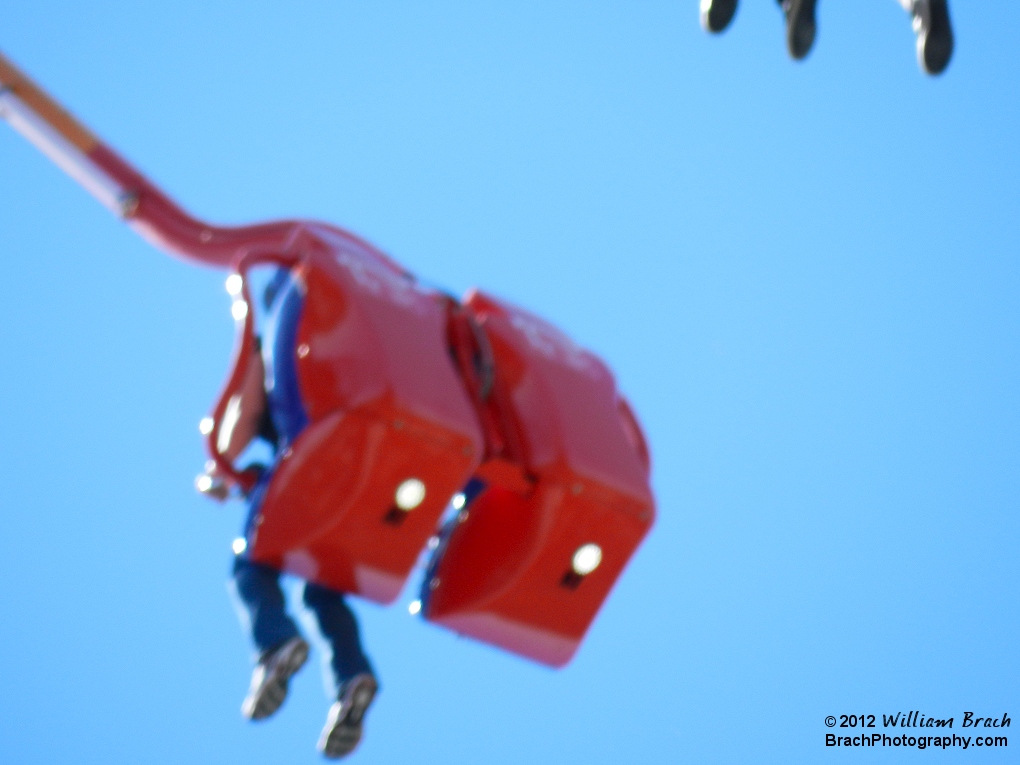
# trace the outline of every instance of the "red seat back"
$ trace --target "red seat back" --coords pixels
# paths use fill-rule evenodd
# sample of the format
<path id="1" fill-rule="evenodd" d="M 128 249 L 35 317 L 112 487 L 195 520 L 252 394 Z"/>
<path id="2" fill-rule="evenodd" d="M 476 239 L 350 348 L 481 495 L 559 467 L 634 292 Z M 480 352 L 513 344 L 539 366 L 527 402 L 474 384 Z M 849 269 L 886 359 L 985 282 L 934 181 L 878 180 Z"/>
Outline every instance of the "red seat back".
<path id="1" fill-rule="evenodd" d="M 649 483 L 649 454 L 639 427 L 604 363 L 546 322 L 518 308 L 475 291 L 464 301 L 487 336 L 495 364 L 495 384 L 485 406 L 501 427 L 500 449 L 489 448 L 490 458 L 475 475 L 488 485 L 444 536 L 423 591 L 423 614 L 428 620 L 555 667 L 569 661 L 625 565 L 653 523 L 654 503 Z M 598 563 L 592 571 L 575 571 L 575 555 Z"/>
<path id="2" fill-rule="evenodd" d="M 450 357 L 447 341 L 447 298 L 417 284 L 386 257 L 350 236 L 324 226 L 313 226 L 294 247 L 302 254 L 292 273 L 307 286 L 296 342 L 298 379 L 310 423 L 279 460 L 261 508 L 251 557 L 332 588 L 386 604 L 396 598 L 446 504 L 471 476 L 482 457 L 483 441 L 475 412 Z M 400 509 L 395 498 L 398 488 L 409 480 L 421 481 L 426 491 L 423 501 L 411 510 Z"/>

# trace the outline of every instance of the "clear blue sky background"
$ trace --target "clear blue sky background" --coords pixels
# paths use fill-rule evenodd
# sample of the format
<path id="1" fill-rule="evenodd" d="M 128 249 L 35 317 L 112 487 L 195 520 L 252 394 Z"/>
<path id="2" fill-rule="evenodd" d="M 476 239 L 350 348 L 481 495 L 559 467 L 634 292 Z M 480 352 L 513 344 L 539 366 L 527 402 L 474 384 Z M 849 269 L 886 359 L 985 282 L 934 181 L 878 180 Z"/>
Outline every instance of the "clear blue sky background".
<path id="1" fill-rule="evenodd" d="M 711 39 L 698 28 L 696 0 L 411 3 L 46 2 L 3 4 L 0 48 L 182 203 L 215 222 L 245 222 L 290 215 L 325 218 L 366 236 L 423 277 L 458 291 L 478 284 L 548 317 L 610 362 L 644 422 L 653 450 L 659 519 L 567 670 L 553 672 L 431 627 L 406 614 L 411 588 L 392 609 L 356 604 L 383 685 L 357 763 L 640 763 L 1007 762 L 1020 746 L 1018 574 L 1020 63 L 1020 3 L 954 1 L 958 54 L 945 77 L 933 81 L 917 72 L 908 17 L 892 0 L 821 1 L 818 46 L 803 65 L 786 58 L 779 12 L 771 0 L 745 0 L 730 32 Z M 233 336 L 222 274 L 179 263 L 150 248 L 7 127 L 0 125 L 0 246 L 5 286 L 0 304 L 0 761 L 7 763 L 317 763 L 314 743 L 328 706 L 314 665 L 302 672 L 280 716 L 257 727 L 240 719 L 250 659 L 224 588 L 242 507 L 206 503 L 190 485 L 204 458 L 197 428 L 224 376 Z M 825 750 L 825 715 L 916 710 L 939 716 L 1012 713 L 1011 750 L 957 753 Z"/>

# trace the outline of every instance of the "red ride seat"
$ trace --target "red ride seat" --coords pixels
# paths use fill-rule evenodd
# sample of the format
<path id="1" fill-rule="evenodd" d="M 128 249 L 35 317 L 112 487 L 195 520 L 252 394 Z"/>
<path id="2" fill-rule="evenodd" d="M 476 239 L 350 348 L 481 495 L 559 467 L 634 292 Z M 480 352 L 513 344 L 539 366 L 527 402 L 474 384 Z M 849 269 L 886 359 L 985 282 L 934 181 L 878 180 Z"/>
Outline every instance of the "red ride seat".
<path id="1" fill-rule="evenodd" d="M 279 459 L 260 510 L 255 537 L 249 547 L 252 558 L 336 590 L 387 603 L 396 598 L 450 498 L 465 484 L 481 461 L 484 445 L 477 415 L 451 359 L 447 339 L 448 298 L 419 285 L 384 256 L 350 236 L 324 226 L 309 226 L 292 248 L 299 253 L 291 272 L 307 286 L 296 340 L 297 376 L 309 424 Z"/>
<path id="2" fill-rule="evenodd" d="M 570 660 L 623 568 L 653 523 L 654 502 L 649 483 L 649 456 L 641 431 L 605 364 L 544 321 L 520 309 L 475 291 L 464 302 L 489 342 L 495 366 L 494 384 L 483 405 L 482 420 L 496 423 L 496 434 L 489 437 L 489 458 L 475 474 L 485 486 L 448 527 L 434 555 L 422 592 L 422 613 L 427 620 L 546 664 L 560 667 Z"/>

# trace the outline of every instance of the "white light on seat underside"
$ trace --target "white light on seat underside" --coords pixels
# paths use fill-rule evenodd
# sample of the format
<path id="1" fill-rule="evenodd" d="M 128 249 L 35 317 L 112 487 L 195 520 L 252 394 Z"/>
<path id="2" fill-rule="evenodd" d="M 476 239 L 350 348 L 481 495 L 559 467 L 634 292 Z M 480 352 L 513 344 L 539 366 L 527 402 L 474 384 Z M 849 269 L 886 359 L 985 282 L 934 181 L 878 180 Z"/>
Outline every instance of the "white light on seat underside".
<path id="1" fill-rule="evenodd" d="M 397 507 L 402 510 L 407 511 L 412 510 L 420 505 L 424 499 L 426 494 L 426 488 L 423 482 L 416 478 L 409 478 L 401 483 L 398 487 L 395 494 L 395 502 Z"/>
<path id="2" fill-rule="evenodd" d="M 597 544 L 589 543 L 578 548 L 573 557 L 572 562 L 572 567 L 575 573 L 581 576 L 585 576 L 591 573 L 600 565 L 602 558 L 602 550 Z"/>

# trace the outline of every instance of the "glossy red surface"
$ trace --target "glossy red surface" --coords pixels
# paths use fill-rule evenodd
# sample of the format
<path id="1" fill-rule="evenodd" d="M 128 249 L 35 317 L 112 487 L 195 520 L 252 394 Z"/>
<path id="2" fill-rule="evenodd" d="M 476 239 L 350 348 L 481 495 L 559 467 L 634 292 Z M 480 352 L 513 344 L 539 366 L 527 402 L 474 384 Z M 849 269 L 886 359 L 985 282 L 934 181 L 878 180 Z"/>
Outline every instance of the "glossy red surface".
<path id="1" fill-rule="evenodd" d="M 653 502 L 648 483 L 648 452 L 639 428 L 604 364 L 541 319 L 480 294 L 468 297 L 466 320 L 449 323 L 450 302 L 416 285 L 396 264 L 351 233 L 323 224 L 291 220 L 237 228 L 215 227 L 192 218 L 101 143 L 89 157 L 135 196 L 125 215 L 131 224 L 154 243 L 186 258 L 221 266 L 269 256 L 302 265 L 310 287 L 298 341 L 309 350 L 298 362 L 300 381 L 311 423 L 277 471 L 266 498 L 252 555 L 258 559 L 334 588 L 385 603 L 397 596 L 447 501 L 474 473 L 516 496 L 494 493 L 480 499 L 470 518 L 490 508 L 489 520 L 463 524 L 449 544 L 425 617 L 453 629 L 556 666 L 569 660 L 627 560 L 652 524 Z M 463 360 L 456 370 L 448 352 L 451 340 L 495 361 L 499 383 L 485 397 L 479 394 L 485 383 Z M 604 549 L 602 566 L 572 587 L 559 584 L 578 545 L 595 541 Z M 427 486 L 426 501 L 410 513 L 392 514 L 395 487 L 412 476 Z M 498 520 L 513 508 L 522 525 L 513 533 Z M 482 341 L 450 337 L 452 325 L 463 334 L 484 327 Z M 502 560 L 503 580 L 484 573 L 491 560 Z"/>
<path id="2" fill-rule="evenodd" d="M 648 481 L 649 455 L 641 430 L 604 364 L 540 318 L 476 292 L 462 305 L 419 285 L 391 260 L 349 232 L 323 224 L 293 219 L 239 227 L 215 226 L 192 217 L 0 56 L 0 82 L 10 108 L 25 118 L 11 123 L 152 243 L 192 262 L 240 271 L 267 259 L 288 266 L 308 286 L 297 338 L 298 381 L 310 423 L 282 457 L 267 491 L 250 551 L 253 557 L 327 586 L 385 603 L 394 600 L 449 499 L 474 476 L 488 485 L 444 542 L 423 614 L 434 622 L 557 667 L 569 660 L 626 563 L 653 522 L 654 508 Z M 209 445 L 220 475 L 248 489 L 255 475 L 239 471 L 216 449 L 230 399 L 240 392 L 254 347 L 252 311 L 248 311 L 241 328 L 234 369 L 214 410 Z M 587 543 L 601 547 L 601 565 L 583 577 L 569 572 L 574 552 Z M 411 477 L 425 483 L 424 500 L 409 511 L 395 507 L 396 488 Z"/>
<path id="3" fill-rule="evenodd" d="M 653 523 L 654 503 L 649 483 L 649 454 L 639 427 L 604 363 L 540 318 L 477 292 L 464 302 L 487 335 L 495 362 L 495 385 L 487 405 L 504 434 L 502 454 L 492 456 L 476 473 L 489 485 L 466 512 L 462 512 L 432 572 L 423 613 L 428 620 L 546 664 L 559 667 L 570 660 L 625 565 Z M 574 553 L 587 543 L 600 546 L 601 565 L 583 577 L 571 572 Z"/>
<path id="4" fill-rule="evenodd" d="M 291 270 L 307 287 L 297 338 L 297 373 L 310 424 L 281 458 L 263 503 L 250 553 L 253 558 L 338 590 L 386 604 L 396 598 L 447 503 L 472 475 L 483 454 L 483 441 L 475 412 L 453 364 L 447 345 L 447 298 L 423 288 L 379 252 L 326 226 L 309 225 L 292 245 L 301 255 Z M 425 499 L 409 512 L 395 507 L 395 491 L 404 481 L 413 478 L 425 483 Z"/>

